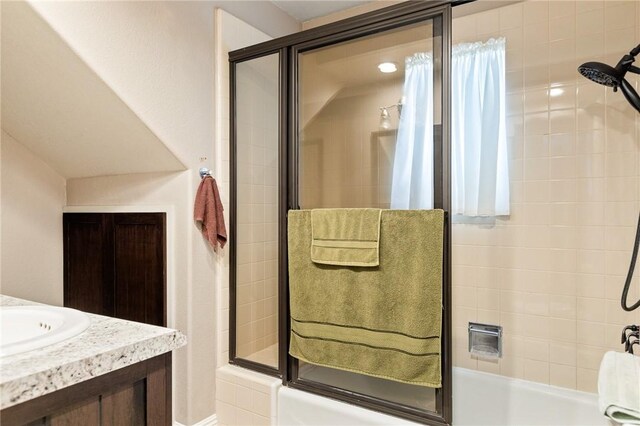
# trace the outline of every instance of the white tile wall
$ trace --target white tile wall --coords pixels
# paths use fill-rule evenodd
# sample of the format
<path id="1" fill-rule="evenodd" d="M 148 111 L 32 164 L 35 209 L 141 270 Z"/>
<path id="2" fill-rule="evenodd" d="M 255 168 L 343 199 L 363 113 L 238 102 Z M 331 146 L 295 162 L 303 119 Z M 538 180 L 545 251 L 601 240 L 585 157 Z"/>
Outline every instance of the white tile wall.
<path id="1" fill-rule="evenodd" d="M 483 40 L 496 35 L 507 37 L 508 129 L 512 199 L 510 218 L 497 220 L 495 226 L 456 224 L 453 229 L 454 363 L 460 366 L 581 390 L 594 391 L 600 358 L 607 349 L 620 349 L 619 336 L 621 325 L 640 321 L 640 313 L 624 314 L 619 307 L 619 297 L 630 254 L 640 201 L 640 121 L 620 95 L 577 76 L 576 66 L 585 61 L 598 60 L 613 64 L 640 39 L 640 7 L 636 1 L 528 1 L 454 20 L 454 42 Z M 217 372 L 217 412 L 221 425 L 273 423 L 278 380 L 226 365 Z M 504 357 L 498 362 L 481 361 L 467 355 L 466 328 L 468 320 L 501 324 L 505 327 Z M 267 221 L 267 210 L 247 208 L 242 213 L 244 222 L 256 225 L 246 237 L 247 277 L 260 277 L 267 269 L 268 246 L 264 241 L 253 242 L 254 235 L 263 238 L 269 233 L 259 225 Z M 228 360 L 228 266 L 223 267 L 220 298 L 220 366 Z M 228 203 L 228 128 L 221 133 L 222 197 Z M 258 186 L 259 180 L 247 180 L 247 205 L 259 205 L 265 194 Z M 370 158 L 362 157 L 362 169 L 376 176 L 371 201 L 379 205 L 384 202 L 380 195 L 380 171 L 364 165 Z M 262 295 L 260 286 L 252 287 L 246 303 L 252 306 L 244 315 L 259 318 L 262 311 L 255 294 Z M 219 84 L 220 106 L 228 103 L 228 73 L 223 65 Z M 347 122 L 335 128 L 336 138 L 349 133 L 351 140 L 366 141 L 366 136 L 352 135 Z M 251 179 L 260 172 L 263 164 L 250 159 Z M 218 123 L 227 123 L 228 110 L 219 107 Z M 260 142 L 251 148 L 266 159 L 268 154 Z M 640 288 L 636 279 L 630 298 L 640 298 Z M 239 25 L 225 37 L 236 39 Z M 335 175 L 359 182 L 357 176 L 344 176 L 336 171 Z M 220 51 L 220 62 L 226 65 L 226 51 Z M 331 174 L 323 173 L 323 179 L 331 179 Z M 362 150 L 363 155 L 375 152 Z"/>
<path id="2" fill-rule="evenodd" d="M 217 391 L 216 404 L 217 419 L 220 426 L 255 426 L 275 424 L 277 412 L 276 403 L 277 390 L 282 385 L 280 380 L 272 377 L 263 375 L 230 365 L 226 365 L 217 370 L 216 379 L 216 387 Z"/>
<path id="3" fill-rule="evenodd" d="M 621 325 L 640 322 L 640 313 L 625 314 L 619 306 L 619 299 L 628 265 L 640 200 L 639 170 L 640 120 L 621 95 L 580 77 L 575 68 L 585 61 L 603 61 L 613 64 L 640 40 L 640 4 L 636 1 L 539 1 L 522 2 L 454 19 L 454 43 L 482 40 L 498 36 L 506 36 L 508 131 L 512 198 L 510 218 L 497 220 L 495 226 L 455 224 L 453 230 L 454 361 L 455 365 L 586 391 L 595 391 L 598 365 L 606 349 L 622 350 L 619 340 Z M 505 332 L 504 357 L 498 362 L 479 361 L 467 353 L 467 323 L 471 321 L 501 324 Z M 640 290 L 636 279 L 631 298 L 637 300 Z"/>

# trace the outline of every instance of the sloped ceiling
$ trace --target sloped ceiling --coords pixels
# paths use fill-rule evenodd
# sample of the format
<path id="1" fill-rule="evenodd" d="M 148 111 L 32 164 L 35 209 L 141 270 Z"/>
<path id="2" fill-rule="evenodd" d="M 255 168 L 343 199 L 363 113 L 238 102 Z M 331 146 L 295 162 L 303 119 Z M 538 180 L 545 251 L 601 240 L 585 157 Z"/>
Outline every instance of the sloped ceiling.
<path id="1" fill-rule="evenodd" d="M 366 37 L 353 41 L 330 46 L 303 53 L 300 67 L 303 85 L 301 103 L 302 112 L 301 117 L 303 129 L 326 106 L 345 89 L 375 85 L 385 85 L 395 80 L 400 88 L 404 77 L 405 59 L 419 52 L 427 52 L 432 50 L 432 26 L 428 21 L 418 25 L 387 33 L 383 36 Z M 397 65 L 398 71 L 390 74 L 381 73 L 377 67 L 381 62 L 392 62 Z M 379 106 L 372 106 L 373 111 L 377 113 Z"/>
<path id="2" fill-rule="evenodd" d="M 185 170 L 184 166 L 166 146 L 140 119 L 57 34 L 26 2 L 2 2 L 1 41 L 1 109 L 3 129 L 37 155 L 64 177 L 71 178 L 134 173 Z"/>

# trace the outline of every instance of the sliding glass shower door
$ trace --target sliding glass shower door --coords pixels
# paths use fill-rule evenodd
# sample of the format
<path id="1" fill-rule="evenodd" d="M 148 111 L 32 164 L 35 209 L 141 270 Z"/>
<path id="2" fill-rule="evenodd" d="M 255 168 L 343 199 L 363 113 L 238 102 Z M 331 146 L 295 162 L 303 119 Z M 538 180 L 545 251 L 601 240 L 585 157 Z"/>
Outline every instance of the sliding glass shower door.
<path id="1" fill-rule="evenodd" d="M 278 351 L 279 331 L 278 323 L 279 271 L 280 169 L 279 148 L 280 144 L 281 90 L 280 51 L 237 63 L 233 70 L 235 85 L 233 109 L 235 121 L 233 128 L 235 142 L 232 154 L 234 160 L 232 177 L 235 190 L 232 202 L 231 231 L 234 238 L 231 245 L 232 267 L 230 274 L 232 285 L 230 305 L 232 330 L 230 353 L 231 362 L 251 365 L 266 372 L 277 372 L 279 365 Z"/>
<path id="2" fill-rule="evenodd" d="M 428 209 L 445 205 L 443 186 L 443 17 L 439 15 L 415 23 L 327 45 L 321 42 L 299 48 L 297 55 L 297 193 L 297 203 L 301 209 L 336 208 Z M 356 395 L 367 400 L 401 408 L 390 412 L 407 415 L 443 412 L 443 389 L 420 386 L 312 364 L 295 360 L 293 380 L 307 386 L 348 395 Z"/>
<path id="3" fill-rule="evenodd" d="M 359 207 L 396 208 L 433 208 L 434 164 L 434 142 L 439 135 L 437 129 L 441 124 L 441 53 L 438 48 L 441 41 L 434 20 L 299 53 L 299 115 L 298 126 L 299 148 L 299 194 L 300 208 Z"/>
<path id="4" fill-rule="evenodd" d="M 283 378 L 284 385 L 400 417 L 428 424 L 451 424 L 452 418 L 450 276 L 449 219 L 449 80 L 451 7 L 448 1 L 406 2 L 349 19 L 230 52 L 231 118 L 230 313 L 230 363 Z M 292 331 L 288 261 L 289 237 L 287 232 L 290 210 L 326 208 L 368 208 L 392 209 L 441 209 L 445 211 L 442 275 L 442 324 L 440 336 L 408 336 L 419 339 L 440 338 L 427 353 L 409 353 L 408 356 L 436 356 L 429 369 L 441 375 L 441 379 L 417 385 L 372 375 L 307 363 L 289 353 Z"/>

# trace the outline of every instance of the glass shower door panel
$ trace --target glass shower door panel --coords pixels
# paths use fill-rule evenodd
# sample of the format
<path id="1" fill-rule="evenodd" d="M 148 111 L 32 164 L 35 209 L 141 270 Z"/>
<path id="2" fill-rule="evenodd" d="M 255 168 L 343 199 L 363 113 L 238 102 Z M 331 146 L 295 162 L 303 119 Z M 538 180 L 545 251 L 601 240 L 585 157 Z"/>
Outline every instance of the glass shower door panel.
<path id="1" fill-rule="evenodd" d="M 298 194 L 301 208 L 332 207 L 360 207 L 401 208 L 402 201 L 392 202 L 394 190 L 394 166 L 396 174 L 396 189 L 401 188 L 399 169 L 410 167 L 433 171 L 433 151 L 439 136 L 434 130 L 441 122 L 440 36 L 434 35 L 434 19 L 419 24 L 301 53 L 299 57 L 299 190 Z M 426 180 L 420 184 L 433 201 L 433 172 L 429 172 Z M 406 151 L 416 152 L 425 150 L 424 160 L 412 162 Z M 402 149 L 401 156 L 396 156 L 396 148 Z"/>
<path id="2" fill-rule="evenodd" d="M 442 197 L 434 178 L 441 170 L 434 170 L 434 157 L 441 154 L 442 70 L 442 23 L 440 17 L 411 25 L 304 52 L 299 54 L 299 126 L 298 130 L 299 150 L 298 198 L 301 209 L 326 208 L 433 208 L 434 198 Z M 434 388 L 413 385 L 306 363 L 299 361 L 298 378 L 430 412 L 436 411 L 436 392 Z M 419 196 L 419 200 L 403 198 L 402 192 L 410 183 Z"/>
<path id="3" fill-rule="evenodd" d="M 279 193 L 278 184 L 279 162 L 279 54 L 273 54 L 238 63 L 235 70 L 236 104 L 236 149 L 235 176 L 237 195 L 235 203 L 237 224 L 235 275 L 236 292 L 235 303 L 235 357 L 278 368 L 278 213 Z"/>

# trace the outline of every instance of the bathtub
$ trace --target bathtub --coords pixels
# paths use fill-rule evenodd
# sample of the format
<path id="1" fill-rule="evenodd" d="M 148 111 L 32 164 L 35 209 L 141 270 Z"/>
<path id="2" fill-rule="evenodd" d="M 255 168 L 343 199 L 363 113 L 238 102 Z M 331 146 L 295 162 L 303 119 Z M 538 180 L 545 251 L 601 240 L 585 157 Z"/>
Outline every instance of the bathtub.
<path id="1" fill-rule="evenodd" d="M 554 387 L 460 368 L 453 368 L 454 425 L 459 426 L 475 425 L 508 426 L 530 425 L 563 426 L 607 426 L 612 425 L 597 410 L 597 395 Z M 277 424 L 283 426 L 392 425 L 415 425 L 415 423 L 290 388 L 282 387 L 278 390 L 278 405 Z"/>

